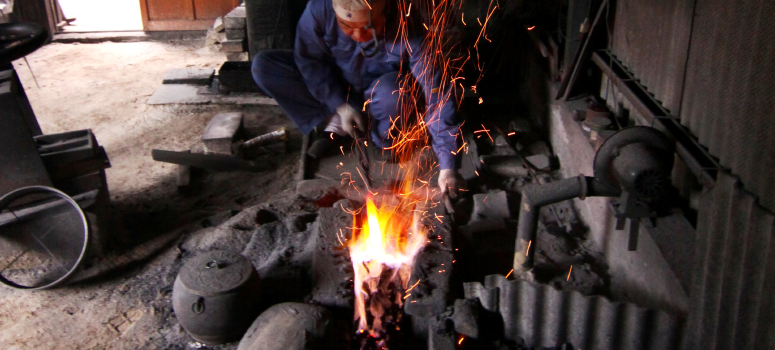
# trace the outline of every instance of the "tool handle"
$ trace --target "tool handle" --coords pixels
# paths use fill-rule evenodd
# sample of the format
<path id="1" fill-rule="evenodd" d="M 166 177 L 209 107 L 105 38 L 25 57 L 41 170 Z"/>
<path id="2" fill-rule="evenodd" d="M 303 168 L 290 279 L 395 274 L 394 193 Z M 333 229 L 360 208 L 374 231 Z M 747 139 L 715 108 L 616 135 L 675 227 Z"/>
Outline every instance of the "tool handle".
<path id="1" fill-rule="evenodd" d="M 454 215 L 455 214 L 455 210 L 448 193 L 446 193 L 446 192 L 442 194 L 442 199 L 443 201 L 448 214 L 450 215 Z"/>
<path id="2" fill-rule="evenodd" d="M 278 130 L 267 134 L 258 136 L 243 143 L 240 147 L 243 150 L 249 149 L 253 147 L 259 146 L 276 142 L 286 141 L 288 139 L 288 135 L 284 127 Z"/>

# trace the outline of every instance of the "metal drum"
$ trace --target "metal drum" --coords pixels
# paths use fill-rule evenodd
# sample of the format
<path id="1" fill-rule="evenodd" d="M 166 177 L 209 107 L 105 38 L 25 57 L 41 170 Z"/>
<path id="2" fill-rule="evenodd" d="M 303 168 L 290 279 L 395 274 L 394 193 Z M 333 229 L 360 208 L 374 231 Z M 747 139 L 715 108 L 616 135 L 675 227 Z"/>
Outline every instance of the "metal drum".
<path id="1" fill-rule="evenodd" d="M 249 260 L 239 254 L 226 251 L 211 251 L 195 257 L 183 266 L 174 283 L 172 300 L 175 313 L 181 325 L 194 339 L 205 344 L 216 345 L 240 339 L 258 315 L 259 308 L 260 280 L 259 275 Z"/>

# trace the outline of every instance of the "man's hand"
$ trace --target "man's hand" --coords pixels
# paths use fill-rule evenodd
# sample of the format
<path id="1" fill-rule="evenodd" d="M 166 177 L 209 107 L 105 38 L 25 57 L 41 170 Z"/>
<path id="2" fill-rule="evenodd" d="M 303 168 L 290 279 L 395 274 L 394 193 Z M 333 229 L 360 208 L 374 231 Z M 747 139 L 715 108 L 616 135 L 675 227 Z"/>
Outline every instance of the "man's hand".
<path id="1" fill-rule="evenodd" d="M 349 105 L 350 104 L 345 103 L 336 109 L 337 114 L 340 116 L 343 130 L 354 138 L 356 137 L 355 133 L 355 129 L 352 125 L 356 125 L 358 130 L 365 133 L 365 128 L 362 115 L 361 113 Z"/>
<path id="2" fill-rule="evenodd" d="M 464 182 L 462 178 L 456 170 L 452 169 L 442 169 L 439 174 L 438 183 L 441 189 L 442 193 L 446 193 L 452 198 L 457 198 L 458 189 L 464 186 Z"/>

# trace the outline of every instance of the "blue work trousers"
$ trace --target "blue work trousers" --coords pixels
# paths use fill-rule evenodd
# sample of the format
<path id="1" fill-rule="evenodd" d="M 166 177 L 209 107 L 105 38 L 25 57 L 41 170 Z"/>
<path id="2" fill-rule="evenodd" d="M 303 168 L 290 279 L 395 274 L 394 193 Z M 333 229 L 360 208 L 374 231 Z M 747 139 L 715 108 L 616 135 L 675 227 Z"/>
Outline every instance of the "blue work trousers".
<path id="1" fill-rule="evenodd" d="M 256 55 L 252 63 L 252 74 L 257 84 L 263 91 L 276 100 L 281 108 L 299 128 L 305 134 L 325 122 L 336 113 L 312 96 L 294 60 L 293 50 L 265 50 Z M 395 120 L 398 114 L 398 102 L 399 96 L 397 83 L 399 71 L 384 74 L 369 85 L 365 91 L 350 91 L 350 104 L 354 106 L 363 107 L 363 101 L 371 100 L 366 109 L 371 118 L 370 129 L 373 142 L 379 147 L 386 147 L 387 134 L 392 124 L 391 119 Z"/>

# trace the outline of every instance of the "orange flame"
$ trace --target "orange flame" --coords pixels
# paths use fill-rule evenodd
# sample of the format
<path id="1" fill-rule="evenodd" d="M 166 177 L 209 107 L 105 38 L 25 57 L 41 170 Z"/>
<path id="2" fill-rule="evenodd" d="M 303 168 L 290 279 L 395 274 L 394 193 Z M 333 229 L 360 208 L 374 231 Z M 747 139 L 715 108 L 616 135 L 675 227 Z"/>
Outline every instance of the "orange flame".
<path id="1" fill-rule="evenodd" d="M 390 301 L 398 306 L 402 305 L 407 289 L 414 257 L 425 244 L 425 231 L 415 216 L 411 217 L 403 214 L 410 211 L 399 210 L 398 206 L 381 206 L 379 210 L 370 196 L 366 205 L 366 219 L 361 229 L 357 231 L 349 244 L 350 254 L 355 274 L 354 282 L 356 301 L 356 308 L 355 319 L 359 319 L 359 331 L 365 331 L 374 335 L 384 328 L 379 317 L 373 317 L 373 324 L 368 324 L 367 319 L 366 301 L 381 292 L 380 285 L 386 284 L 382 280 L 386 271 L 390 273 L 390 279 L 398 288 Z"/>

